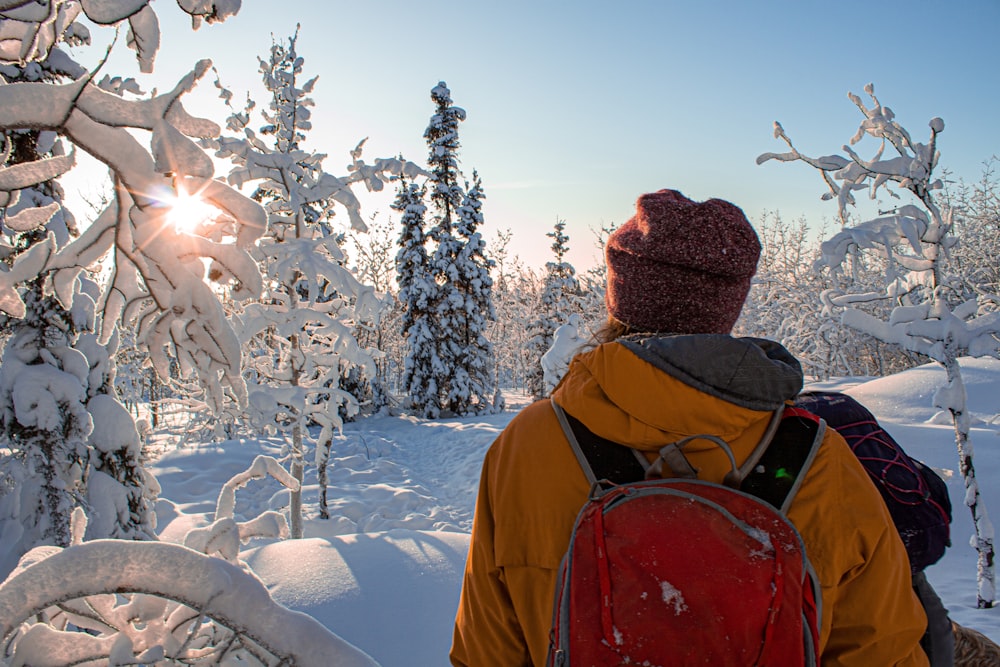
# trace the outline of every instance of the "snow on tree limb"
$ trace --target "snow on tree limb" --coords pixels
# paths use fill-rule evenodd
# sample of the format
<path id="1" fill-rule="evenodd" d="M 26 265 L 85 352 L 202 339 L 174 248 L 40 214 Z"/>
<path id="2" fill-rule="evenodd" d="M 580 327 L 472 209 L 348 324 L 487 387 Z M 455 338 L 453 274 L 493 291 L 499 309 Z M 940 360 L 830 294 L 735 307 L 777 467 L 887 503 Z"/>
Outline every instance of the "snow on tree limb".
<path id="1" fill-rule="evenodd" d="M 31 231 L 39 228 L 48 223 L 56 213 L 60 211 L 62 207 L 59 203 L 53 202 L 47 205 L 24 209 L 15 214 L 6 216 L 3 220 L 4 227 L 10 230 L 18 233 Z"/>
<path id="2" fill-rule="evenodd" d="M 10 270 L 0 272 L 0 310 L 14 317 L 24 317 L 26 310 L 25 304 L 17 290 L 19 285 L 39 274 L 55 250 L 54 238 L 50 233 L 45 242 L 36 244 L 17 258 Z"/>
<path id="3" fill-rule="evenodd" d="M 128 17 L 129 29 L 126 42 L 128 47 L 136 51 L 136 56 L 140 66 L 140 71 L 144 73 L 152 73 L 156 53 L 159 48 L 160 34 L 157 16 L 150 6 L 146 5 L 132 15 Z"/>
<path id="4" fill-rule="evenodd" d="M 944 260 L 959 240 L 953 234 L 955 209 L 939 207 L 933 195 L 942 185 L 932 175 L 940 156 L 935 145 L 945 123 L 938 117 L 929 121 L 930 137 L 927 144 L 914 141 L 910 133 L 897 122 L 891 109 L 883 106 L 874 93 L 874 85 L 864 87 L 872 102 L 870 109 L 857 94 L 848 97 L 866 117 L 844 150 L 849 160 L 812 159 L 797 152 L 778 122 L 774 134 L 792 148 L 792 153 L 760 155 L 758 165 L 771 159 L 804 162 L 819 171 L 830 190 L 824 198 L 836 196 L 844 229 L 822 245 L 821 265 L 838 272 L 849 256 L 855 257 L 865 251 L 873 251 L 885 258 L 884 292 L 853 294 L 828 289 L 822 296 L 825 312 L 842 309 L 841 323 L 882 341 L 929 357 L 945 367 L 948 383 L 935 394 L 935 405 L 951 413 L 962 474 L 967 488 L 966 503 L 972 511 L 976 531 L 972 542 L 979 553 L 978 607 L 993 607 L 995 591 L 993 528 L 980 496 L 973 463 L 970 429 L 959 357 L 970 355 L 1000 357 L 1000 317 L 993 303 L 978 293 L 972 300 L 954 292 L 956 277 L 947 275 Z M 850 227 L 847 206 L 855 204 L 850 191 L 868 188 L 873 200 L 880 191 L 898 199 L 899 194 L 888 189 L 890 182 L 911 193 L 919 203 L 897 207 L 891 214 Z M 891 299 L 897 304 L 886 321 L 862 309 L 863 304 Z M 867 135 L 881 142 L 872 159 L 863 159 L 852 147 Z M 888 148 L 896 155 L 884 157 Z"/>
<path id="5" fill-rule="evenodd" d="M 299 483 L 289 475 L 277 460 L 270 456 L 258 455 L 247 470 L 232 477 L 223 487 L 218 498 L 215 515 L 215 520 L 234 517 L 235 492 L 247 484 L 250 480 L 261 479 L 271 476 L 287 488 L 294 490 L 298 488 Z"/>
<path id="6" fill-rule="evenodd" d="M 221 132 L 220 127 L 212 121 L 193 117 L 186 112 L 181 101 L 183 95 L 193 90 L 199 81 L 212 67 L 211 60 L 199 60 L 189 73 L 180 79 L 173 89 L 154 97 L 139 99 L 125 99 L 96 85 L 80 89 L 76 105 L 87 114 L 108 125 L 129 127 L 152 131 L 160 121 L 165 120 L 185 135 L 191 137 L 215 137 Z M 52 84 L 11 84 L 41 86 Z"/>
<path id="7" fill-rule="evenodd" d="M 75 164 L 74 154 L 63 156 L 58 156 L 0 168 L 0 190 L 11 191 L 25 188 L 35 184 L 56 178 L 69 171 Z"/>
<path id="8" fill-rule="evenodd" d="M 241 0 L 177 0 L 177 4 L 186 12 L 192 16 L 192 24 L 194 28 L 198 28 L 202 19 L 211 24 L 224 21 L 238 12 L 241 6 Z"/>
<path id="9" fill-rule="evenodd" d="M 0 61 L 14 64 L 42 60 L 51 55 L 53 48 L 81 12 L 80 4 L 55 1 L 46 3 L 34 2 L 19 2 L 4 2 L 0 7 L 4 21 L 4 38 L 0 43 Z"/>
<path id="10" fill-rule="evenodd" d="M 98 24 L 111 25 L 128 18 L 137 13 L 147 6 L 150 0 L 80 0 L 84 12 L 88 18 Z"/>
<path id="11" fill-rule="evenodd" d="M 899 196 L 886 187 L 891 181 L 923 198 L 924 193 L 941 186 L 936 182 L 930 182 L 928 178 L 939 160 L 939 154 L 935 147 L 937 134 L 944 130 L 944 122 L 938 117 L 930 122 L 931 134 L 929 144 L 914 142 L 908 132 L 896 121 L 891 109 L 882 106 L 875 96 L 873 86 L 869 83 L 864 90 L 872 97 L 873 106 L 869 109 L 857 95 L 848 95 L 865 116 L 856 133 L 843 148 L 848 158 L 836 155 L 813 158 L 801 153 L 796 149 L 780 124 L 775 122 L 774 136 L 784 141 L 792 151 L 785 153 L 764 153 L 757 157 L 757 165 L 772 159 L 783 161 L 802 161 L 820 171 L 829 189 L 823 199 L 837 197 L 839 214 L 843 223 L 847 224 L 846 207 L 855 204 L 852 191 L 869 188 L 871 199 L 881 190 L 893 197 Z M 882 146 L 871 160 L 862 159 L 851 147 L 867 135 L 881 140 Z M 882 159 L 887 142 L 897 152 L 896 156 Z"/>
<path id="12" fill-rule="evenodd" d="M 43 547 L 29 553 L 15 572 L 0 587 L 0 639 L 4 644 L 29 627 L 21 625 L 52 606 L 83 598 L 94 600 L 103 593 L 136 593 L 176 601 L 250 640 L 287 664 L 322 667 L 332 664 L 361 667 L 377 666 L 370 657 L 341 639 L 308 615 L 290 610 L 273 601 L 261 581 L 235 565 L 179 545 L 159 542 L 125 542 L 118 540 L 95 540 L 61 550 Z M 40 642 L 36 649 L 25 645 L 24 653 L 59 660 L 61 664 L 71 664 L 64 655 L 52 652 L 74 650 L 70 638 L 88 642 L 91 648 L 97 647 L 87 633 L 72 633 L 75 637 L 53 630 L 44 638 L 65 637 L 65 643 Z M 106 652 L 124 636 L 132 650 L 130 634 L 142 634 L 137 625 L 161 625 L 152 613 L 144 620 L 126 619 L 113 641 L 100 644 Z M 37 664 L 30 657 L 23 662 Z"/>
<path id="13" fill-rule="evenodd" d="M 15 82 L 0 87 L 0 129 L 60 129 L 72 109 L 80 93 L 89 82 L 86 77 L 67 84 L 60 84 L 25 82 Z"/>
<path id="14" fill-rule="evenodd" d="M 0 0 L 0 11 L 6 11 L 23 7 L 27 5 L 32 5 L 36 4 L 34 0 Z M 41 7 L 35 7 L 36 10 L 41 10 Z"/>
<path id="15" fill-rule="evenodd" d="M 164 120 L 156 122 L 152 131 L 151 145 L 154 162 L 153 169 L 160 174 L 181 174 L 186 177 L 192 177 L 209 181 L 214 177 L 214 166 L 209 156 L 176 128 Z"/>
<path id="16" fill-rule="evenodd" d="M 142 281 L 105 298 L 104 314 L 141 315 L 146 310 L 126 311 L 127 306 L 143 299 L 143 288 L 165 315 L 145 319 L 141 331 L 150 333 L 155 367 L 164 374 L 170 368 L 165 353 L 171 348 L 187 359 L 206 385 L 214 406 L 222 406 L 222 389 L 218 379 L 235 384 L 235 395 L 246 396 L 240 374 L 240 348 L 204 278 L 202 266 L 191 259 L 209 258 L 239 284 L 244 294 L 258 294 L 262 284 L 259 271 L 246 251 L 266 228 L 266 214 L 258 204 L 225 184 L 213 180 L 214 168 L 210 159 L 191 139 L 167 121 L 168 114 L 183 121 L 185 132 L 202 135 L 219 131 L 217 125 L 187 117 L 179 100 L 210 67 L 210 61 L 202 61 L 169 92 L 146 101 L 127 101 L 84 81 L 66 85 L 18 83 L 0 87 L 0 97 L 21 91 L 31 103 L 48 111 L 32 118 L 19 110 L 22 100 L 0 113 L 0 129 L 15 129 L 26 126 L 62 132 L 75 144 L 109 166 L 123 186 L 117 198 L 115 258 L 130 260 L 138 271 L 115 272 L 116 289 L 127 276 Z M 177 233 L 166 225 L 162 198 L 180 185 L 197 193 L 233 218 L 237 230 L 235 245 Z M 96 259 L 111 238 L 100 225 L 94 234 L 86 235 L 64 250 L 70 257 Z M 12 186 L 43 178 L 65 167 L 65 160 L 31 166 L 8 175 Z M 142 146 L 126 127 L 151 130 L 152 151 Z M 69 267 L 50 252 L 51 263 L 38 268 L 41 273 Z M 0 306 L 13 308 L 10 314 L 20 313 L 18 302 L 5 290 Z M 72 292 L 61 288 L 61 299 L 71 298 Z M 24 272 L 5 274 L 5 283 Z"/>

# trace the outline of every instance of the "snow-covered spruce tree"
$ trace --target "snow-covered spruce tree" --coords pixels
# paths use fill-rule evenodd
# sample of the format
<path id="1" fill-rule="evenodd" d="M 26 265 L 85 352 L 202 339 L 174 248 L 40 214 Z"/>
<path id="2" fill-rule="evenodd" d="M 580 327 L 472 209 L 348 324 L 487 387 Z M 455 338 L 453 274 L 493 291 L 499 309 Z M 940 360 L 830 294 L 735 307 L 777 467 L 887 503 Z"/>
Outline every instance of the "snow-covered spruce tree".
<path id="1" fill-rule="evenodd" d="M 494 261 L 487 257 L 485 243 L 479 230 L 483 222 L 482 201 L 485 197 L 479 175 L 473 170 L 473 182 L 466 184 L 466 192 L 458 212 L 456 235 L 464 243 L 456 267 L 458 271 L 457 285 L 464 299 L 460 312 L 465 316 L 456 320 L 461 347 L 446 400 L 451 409 L 459 414 L 503 411 L 504 403 L 496 382 L 494 348 L 487 337 L 488 325 L 496 316 L 492 294 L 494 284 L 489 271 L 496 266 Z"/>
<path id="2" fill-rule="evenodd" d="M 95 322 L 95 289 L 82 294 L 83 284 L 96 287 L 83 273 L 71 288 L 75 307 L 69 310 L 47 290 L 43 275 L 27 280 L 23 288 L 25 316 L 13 324 L 11 346 L 5 346 L 0 383 L 0 398 L 7 407 L 0 414 L 0 421 L 10 452 L 3 468 L 22 467 L 25 474 L 7 499 L 19 509 L 5 513 L 17 525 L 18 539 L 6 539 L 7 556 L 13 558 L 37 543 L 64 545 L 69 543 L 69 514 L 80 503 L 92 514 L 93 537 L 152 536 L 153 517 L 150 502 L 156 488 L 138 468 L 138 452 L 127 439 L 127 428 L 117 438 L 107 438 L 107 432 L 92 433 L 92 423 L 114 414 L 121 405 L 106 396 L 104 379 L 85 369 L 108 368 L 108 351 L 89 341 Z M 0 206 L 3 259 L 8 266 L 37 245 L 48 244 L 50 234 L 61 247 L 79 235 L 73 215 L 64 205 L 62 187 L 53 179 L 31 184 L 37 175 L 30 173 L 37 164 L 62 165 L 44 174 L 51 177 L 73 164 L 56 132 L 50 130 L 8 129 L 3 135 L 4 198 Z M 29 63 L 4 62 L 0 67 L 0 79 L 5 84 L 28 82 L 58 84 L 85 73 L 77 64 L 60 58 L 53 50 L 44 59 Z M 78 26 L 66 31 L 66 41 L 72 45 L 84 44 L 86 35 Z M 109 463 L 127 461 L 128 472 L 122 466 L 110 487 L 106 481 Z M 134 501 L 129 510 L 125 496 Z"/>
<path id="3" fill-rule="evenodd" d="M 539 302 L 534 317 L 528 324 L 529 339 L 527 352 L 529 360 L 528 371 L 528 388 L 536 400 L 548 395 L 552 388 L 546 384 L 541 360 L 543 356 L 552 346 L 556 329 L 562 325 L 567 323 L 571 314 L 578 313 L 577 300 L 580 295 L 580 288 L 575 269 L 571 264 L 564 260 L 569 248 L 567 244 L 569 238 L 565 233 L 565 220 L 557 220 L 552 231 L 545 235 L 553 239 L 551 249 L 555 257 L 555 261 L 546 263 L 546 272 Z"/>
<path id="4" fill-rule="evenodd" d="M 87 442 L 93 424 L 86 408 L 88 359 L 74 347 L 81 332 L 94 328 L 94 303 L 87 298 L 77 298 L 75 311 L 66 310 L 53 296 L 45 294 L 43 277 L 33 277 L 25 282 L 22 297 L 26 308 L 22 318 L 13 324 L 0 366 L 0 422 L 10 458 L 2 463 L 8 475 L 20 482 L 7 496 L 12 511 L 3 512 L 19 534 L 15 540 L 5 540 L 9 558 L 14 560 L 36 544 L 69 545 L 69 514 L 85 497 L 90 458 Z M 72 214 L 62 205 L 63 190 L 53 179 L 28 184 L 5 197 L 1 211 L 4 261 L 8 266 L 50 238 L 60 238 L 63 244 L 78 234 Z M 0 174 L 8 176 L 43 160 L 72 164 L 55 132 L 13 128 L 4 132 L 2 158 L 5 169 Z M 3 84 L 26 81 L 55 82 L 69 78 L 45 60 L 28 66 L 5 64 L 0 69 Z M 23 467 L 23 475 L 14 471 Z"/>
<path id="5" fill-rule="evenodd" d="M 597 343 L 595 335 L 606 324 L 608 316 L 605 301 L 607 266 L 605 262 L 601 261 L 584 273 L 578 283 L 579 287 L 570 304 L 572 310 L 563 324 L 559 325 L 553 333 L 551 346 L 542 356 L 541 363 L 545 393 L 550 394 L 565 375 L 572 359 L 578 352 Z M 592 230 L 595 238 L 595 246 L 603 259 L 607 240 L 615 228 L 614 223 Z M 558 237 L 560 229 L 550 235 Z"/>
<path id="6" fill-rule="evenodd" d="M 419 393 L 412 400 L 413 406 L 423 406 L 423 417 L 436 417 L 444 410 L 457 415 L 488 413 L 500 408 L 494 406 L 495 390 L 492 377 L 492 349 L 484 334 L 487 320 L 494 316 L 491 293 L 492 283 L 488 274 L 490 264 L 482 250 L 482 240 L 477 230 L 482 221 L 480 202 L 483 196 L 478 176 L 467 194 L 459 182 L 458 151 L 459 147 L 458 124 L 467 117 L 464 109 L 453 105 L 450 92 L 445 83 L 441 82 L 430 91 L 436 108 L 424 135 L 429 148 L 428 166 L 432 223 L 427 235 L 435 247 L 428 260 L 435 293 L 427 301 L 432 316 L 427 320 L 429 337 L 413 336 L 409 341 L 412 356 L 431 360 L 434 382 L 416 388 Z M 433 351 L 415 350 L 414 346 L 431 344 Z"/>
<path id="7" fill-rule="evenodd" d="M 978 581 L 977 604 L 981 609 L 993 606 L 995 595 L 993 527 L 983 503 L 975 471 L 966 398 L 959 360 L 960 356 L 1000 356 L 1000 311 L 983 311 L 980 298 L 956 299 L 954 278 L 946 273 L 946 254 L 959 240 L 952 235 L 954 210 L 940 208 L 933 193 L 944 186 L 933 174 L 940 157 L 936 142 L 945 125 L 940 118 L 931 119 L 929 143 L 917 142 L 895 119 L 894 113 L 879 102 L 870 83 L 865 89 L 873 104 L 869 109 L 857 94 L 848 96 L 866 117 L 843 154 L 812 158 L 799 152 L 777 122 L 774 134 L 790 147 L 789 153 L 763 153 L 757 160 L 801 161 L 819 170 L 829 190 L 823 198 L 836 200 L 844 229 L 822 244 L 822 266 L 839 271 L 851 253 L 877 252 L 887 260 L 883 289 L 877 292 L 829 291 L 822 296 L 826 307 L 840 311 L 843 324 L 936 360 L 945 369 L 947 381 L 934 395 L 934 405 L 950 414 L 954 426 L 960 466 L 966 487 L 965 499 L 976 525 L 973 543 L 978 552 Z M 869 190 L 872 199 L 882 192 L 896 199 L 899 195 L 887 187 L 893 183 L 911 194 L 916 203 L 899 204 L 891 213 L 849 228 L 847 207 L 855 204 L 854 191 Z M 896 304 L 887 320 L 880 319 L 859 308 L 859 304 L 885 299 Z M 867 136 L 881 143 L 872 160 L 865 160 L 852 147 Z M 883 157 L 887 149 L 893 156 Z"/>
<path id="8" fill-rule="evenodd" d="M 255 252 L 267 278 L 261 300 L 246 306 L 241 315 L 240 338 L 245 342 L 265 334 L 270 352 L 247 358 L 246 367 L 255 381 L 249 393 L 249 412 L 253 422 L 287 436 L 291 475 L 300 483 L 290 498 L 290 526 L 293 539 L 302 536 L 302 489 L 309 426 L 314 423 L 320 427 L 315 449 L 320 488 L 320 516 L 327 518 L 325 474 L 333 438 L 347 416 L 358 414 L 359 400 L 341 386 L 346 373 L 354 369 L 370 379 L 375 371 L 370 352 L 361 348 L 353 334 L 357 321 L 376 322 L 383 302 L 371 286 L 362 285 L 344 265 L 345 258 L 331 223 L 337 203 L 343 205 L 354 228 L 365 230 L 359 203 L 350 186 L 360 181 L 370 189 L 381 189 L 390 175 L 402 172 L 406 164 L 399 160 L 380 160 L 372 167 L 361 161 L 361 144 L 352 153 L 352 174 L 341 179 L 323 171 L 324 156 L 300 147 L 311 124 L 311 94 L 316 78 L 301 82 L 303 60 L 296 52 L 297 33 L 284 44 L 273 43 L 268 60 L 259 60 L 264 85 L 271 96 L 260 135 L 274 137 L 270 146 L 249 127 L 254 103 L 229 118 L 229 128 L 243 135 L 213 142 L 219 157 L 229 158 L 236 164 L 228 179 L 236 185 L 259 181 L 254 197 L 266 205 L 269 225 Z"/>
<path id="9" fill-rule="evenodd" d="M 426 206 L 424 202 L 426 188 L 402 179 L 392 208 L 401 212 L 399 246 L 396 258 L 397 283 L 399 288 L 398 297 L 402 306 L 401 329 L 407 348 L 402 377 L 402 390 L 408 398 L 408 408 L 425 417 L 436 418 L 440 411 L 437 386 L 437 369 L 441 364 L 433 341 L 431 304 L 436 293 L 436 287 L 430 272 L 425 225 Z"/>
<path id="10" fill-rule="evenodd" d="M 77 342 L 76 349 L 82 351 L 90 362 L 87 390 L 87 408 L 92 417 L 93 427 L 88 440 L 91 468 L 87 483 L 87 538 L 156 539 L 155 503 L 160 489 L 155 479 L 143 466 L 142 440 L 136 420 L 119 400 L 115 388 L 117 369 L 115 358 L 120 343 L 117 330 L 108 343 L 102 344 L 95 333 L 84 333 Z"/>

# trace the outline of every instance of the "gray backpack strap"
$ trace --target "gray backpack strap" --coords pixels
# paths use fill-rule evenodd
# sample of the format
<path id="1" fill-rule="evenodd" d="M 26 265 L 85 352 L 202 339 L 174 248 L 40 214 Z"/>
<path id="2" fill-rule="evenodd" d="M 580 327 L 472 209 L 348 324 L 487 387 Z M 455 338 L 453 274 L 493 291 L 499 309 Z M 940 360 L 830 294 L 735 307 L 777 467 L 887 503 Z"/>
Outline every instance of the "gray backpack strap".
<path id="1" fill-rule="evenodd" d="M 582 451 L 564 410 L 556 403 L 554 399 L 550 398 L 550 402 L 560 424 L 574 454 L 590 485 L 593 486 L 597 481 L 590 465 Z"/>

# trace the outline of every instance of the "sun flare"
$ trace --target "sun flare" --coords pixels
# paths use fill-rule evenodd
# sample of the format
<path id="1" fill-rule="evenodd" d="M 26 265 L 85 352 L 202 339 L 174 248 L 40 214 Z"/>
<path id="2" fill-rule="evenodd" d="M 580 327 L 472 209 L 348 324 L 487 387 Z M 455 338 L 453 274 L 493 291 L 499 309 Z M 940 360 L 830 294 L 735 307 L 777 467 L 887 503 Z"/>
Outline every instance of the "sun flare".
<path id="1" fill-rule="evenodd" d="M 177 197 L 172 197 L 165 202 L 169 208 L 166 218 L 166 222 L 172 225 L 176 231 L 183 233 L 193 233 L 202 224 L 215 218 L 221 212 L 217 208 L 209 204 L 199 197 L 195 195 L 181 193 Z"/>

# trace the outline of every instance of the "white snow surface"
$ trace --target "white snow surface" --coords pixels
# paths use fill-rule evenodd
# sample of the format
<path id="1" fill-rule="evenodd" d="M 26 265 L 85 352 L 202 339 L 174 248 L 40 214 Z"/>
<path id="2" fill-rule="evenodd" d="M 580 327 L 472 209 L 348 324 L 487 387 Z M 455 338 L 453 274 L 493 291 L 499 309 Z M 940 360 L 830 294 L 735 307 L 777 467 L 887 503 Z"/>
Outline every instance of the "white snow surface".
<path id="1" fill-rule="evenodd" d="M 427 421 L 406 417 L 376 417 L 345 425 L 343 438 L 334 443 L 330 466 L 331 520 L 317 519 L 315 476 L 305 479 L 305 540 L 255 540 L 243 548 L 239 557 L 250 565 L 278 603 L 311 616 L 386 667 L 410 665 L 446 665 L 468 543 L 481 462 L 490 443 L 528 399 L 519 394 L 507 396 L 508 411 L 500 415 Z M 954 505 L 953 544 L 942 561 L 928 569 L 928 576 L 956 620 L 1000 640 L 1000 609 L 976 610 L 976 551 L 968 545 L 972 529 L 971 513 L 962 504 L 964 489 L 958 472 L 953 427 L 937 418 L 931 397 L 944 378 L 943 371 L 931 365 L 877 380 L 855 379 L 823 383 L 814 387 L 844 389 L 867 405 L 911 455 L 929 464 L 945 476 Z M 157 512 L 161 539 L 175 542 L 191 529 L 210 523 L 221 488 L 231 477 L 246 470 L 258 455 L 279 455 L 277 441 L 252 439 L 184 447 L 167 452 L 152 467 L 163 489 Z M 1000 410 L 1000 361 L 962 359 L 969 397 L 977 470 L 989 510 L 1000 513 L 1000 425 L 988 423 Z M 238 522 L 286 506 L 288 490 L 269 478 L 251 482 L 236 493 L 235 517 Z"/>

